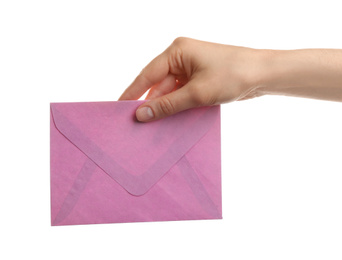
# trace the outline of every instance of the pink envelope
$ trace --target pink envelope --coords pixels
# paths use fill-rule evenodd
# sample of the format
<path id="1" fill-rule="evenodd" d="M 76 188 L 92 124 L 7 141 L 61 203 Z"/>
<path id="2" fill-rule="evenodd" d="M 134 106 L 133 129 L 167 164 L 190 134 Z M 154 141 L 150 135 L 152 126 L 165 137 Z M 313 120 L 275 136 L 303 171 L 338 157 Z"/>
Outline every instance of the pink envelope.
<path id="1" fill-rule="evenodd" d="M 222 219 L 221 192 L 220 129 L 220 106 L 191 109 L 158 121 L 147 123 L 139 123 L 135 117 L 135 111 L 143 101 L 121 101 L 113 102 L 51 103 L 51 163 L 51 225 L 67 225 L 105 223 L 213 219 Z"/>

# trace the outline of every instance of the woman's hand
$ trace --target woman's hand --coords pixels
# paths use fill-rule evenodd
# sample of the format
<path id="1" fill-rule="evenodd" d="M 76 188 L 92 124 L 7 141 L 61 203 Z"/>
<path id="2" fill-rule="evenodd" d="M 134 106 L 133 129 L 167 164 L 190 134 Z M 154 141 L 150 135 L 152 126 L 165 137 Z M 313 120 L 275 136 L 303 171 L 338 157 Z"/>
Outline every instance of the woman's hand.
<path id="1" fill-rule="evenodd" d="M 262 84 L 265 64 L 264 60 L 267 55 L 266 51 L 252 49 L 212 43 L 185 38 L 177 38 L 165 51 L 154 59 L 151 63 L 147 65 L 122 95 L 119 100 L 131 100 L 137 99 L 143 95 L 147 90 L 150 90 L 146 98 L 149 100 L 139 107 L 136 113 L 138 121 L 150 121 L 159 119 L 190 108 L 201 106 L 206 106 L 250 98 L 258 95 L 257 90 L 258 86 Z"/>
<path id="2" fill-rule="evenodd" d="M 139 99 L 147 90 L 150 90 L 147 96 L 148 101 L 141 105 L 136 112 L 137 120 L 145 122 L 156 120 L 193 107 L 214 105 L 237 100 L 242 100 L 268 94 L 285 95 L 338 101 L 342 101 L 342 50 L 336 49 L 325 49 L 281 50 L 260 50 L 206 42 L 185 38 L 177 38 L 167 49 L 144 68 L 140 74 L 121 96 L 119 100 Z"/>

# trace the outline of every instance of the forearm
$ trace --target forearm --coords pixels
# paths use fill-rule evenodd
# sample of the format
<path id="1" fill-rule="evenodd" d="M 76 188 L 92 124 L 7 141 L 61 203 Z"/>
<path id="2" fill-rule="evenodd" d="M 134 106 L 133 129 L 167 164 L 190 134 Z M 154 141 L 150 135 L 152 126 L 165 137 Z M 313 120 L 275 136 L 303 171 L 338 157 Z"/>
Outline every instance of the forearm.
<path id="1" fill-rule="evenodd" d="M 271 94 L 274 95 L 283 95 L 304 97 L 337 101 L 342 101 L 342 50 L 334 49 L 302 49 L 304 50 L 274 51 L 265 51 L 267 62 L 265 62 L 265 72 L 264 79 L 258 89 L 259 95 Z"/>

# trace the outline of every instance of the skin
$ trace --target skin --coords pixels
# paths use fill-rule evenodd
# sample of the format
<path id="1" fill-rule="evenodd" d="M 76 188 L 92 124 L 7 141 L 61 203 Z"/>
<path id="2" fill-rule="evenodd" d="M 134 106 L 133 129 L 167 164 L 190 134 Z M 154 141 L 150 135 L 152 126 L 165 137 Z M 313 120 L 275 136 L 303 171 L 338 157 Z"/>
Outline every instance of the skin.
<path id="1" fill-rule="evenodd" d="M 177 38 L 167 49 L 148 64 L 124 92 L 119 100 L 134 100 L 139 98 L 148 90 L 147 101 L 137 109 L 136 114 L 138 120 L 144 122 L 157 120 L 184 110 L 201 106 L 207 106 L 248 99 L 265 95 L 284 95 L 338 101 L 342 102 L 342 50 L 336 49 L 271 50 L 263 50 L 212 43 L 186 38 Z"/>

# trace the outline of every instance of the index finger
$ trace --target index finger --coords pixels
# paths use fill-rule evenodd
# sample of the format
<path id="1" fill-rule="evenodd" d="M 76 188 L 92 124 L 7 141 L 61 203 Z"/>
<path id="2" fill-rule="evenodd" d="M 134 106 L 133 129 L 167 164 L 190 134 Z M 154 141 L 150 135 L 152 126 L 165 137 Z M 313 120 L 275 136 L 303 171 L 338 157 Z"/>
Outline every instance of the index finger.
<path id="1" fill-rule="evenodd" d="M 158 56 L 149 63 L 141 72 L 135 79 L 131 85 L 126 89 L 119 99 L 120 100 L 134 100 L 139 98 L 150 88 L 155 84 L 159 83 L 161 81 L 168 75 L 169 71 L 168 59 L 166 53 L 164 52 Z"/>

